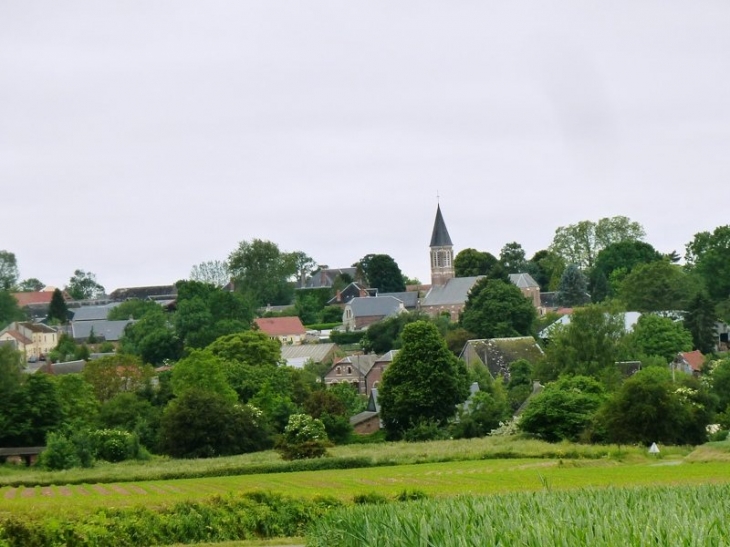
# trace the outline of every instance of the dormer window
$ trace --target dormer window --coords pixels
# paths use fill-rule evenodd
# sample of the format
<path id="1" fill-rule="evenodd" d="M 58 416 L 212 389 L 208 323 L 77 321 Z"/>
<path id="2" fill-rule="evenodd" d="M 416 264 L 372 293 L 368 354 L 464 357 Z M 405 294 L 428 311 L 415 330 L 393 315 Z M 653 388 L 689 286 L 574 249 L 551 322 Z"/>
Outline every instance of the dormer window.
<path id="1" fill-rule="evenodd" d="M 352 367 L 348 366 L 347 369 L 347 374 L 350 375 L 352 374 Z"/>
<path id="2" fill-rule="evenodd" d="M 342 371 L 341 367 L 337 366 L 339 367 L 336 367 L 336 375 L 341 375 Z"/>

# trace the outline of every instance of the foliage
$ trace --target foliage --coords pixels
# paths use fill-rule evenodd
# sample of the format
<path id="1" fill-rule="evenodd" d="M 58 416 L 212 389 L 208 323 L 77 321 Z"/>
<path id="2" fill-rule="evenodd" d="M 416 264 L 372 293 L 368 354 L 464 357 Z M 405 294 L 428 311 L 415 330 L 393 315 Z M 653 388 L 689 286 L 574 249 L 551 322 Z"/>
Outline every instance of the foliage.
<path id="1" fill-rule="evenodd" d="M 102 428 L 121 430 L 136 434 L 143 445 L 153 451 L 156 449 L 160 419 L 162 411 L 160 407 L 154 405 L 149 401 L 141 397 L 136 393 L 120 393 L 102 405 L 99 412 L 98 421 Z"/>
<path id="2" fill-rule="evenodd" d="M 516 411 L 530 395 L 533 389 L 533 365 L 527 359 L 519 359 L 509 365 L 509 381 L 507 385 L 507 396 L 512 410 Z"/>
<path id="3" fill-rule="evenodd" d="M 328 324 L 333 327 L 338 325 L 342 323 L 342 309 L 337 306 L 331 305 L 323 308 L 320 312 L 318 319 L 320 323 L 324 324 Z M 310 325 L 310 326 L 314 328 L 314 325 Z"/>
<path id="4" fill-rule="evenodd" d="M 25 318 L 25 313 L 21 310 L 15 297 L 9 292 L 5 290 L 0 290 L 0 329 L 6 327 L 10 322 L 22 320 Z"/>
<path id="5" fill-rule="evenodd" d="M 644 229 L 639 223 L 635 222 L 624 216 L 601 218 L 598 222 L 582 221 L 576 224 L 557 228 L 551 245 L 550 250 L 558 255 L 568 264 L 575 264 L 582 268 L 591 268 L 594 264 L 598 253 L 609 245 L 623 241 L 630 241 L 641 240 L 645 235 Z"/>
<path id="6" fill-rule="evenodd" d="M 292 302 L 294 294 L 294 286 L 289 280 L 298 274 L 297 253 L 285 253 L 280 250 L 277 244 L 267 240 L 254 239 L 250 241 L 242 241 L 237 248 L 229 255 L 228 266 L 234 281 L 235 290 L 244 295 L 257 307 L 268 305 L 286 305 Z"/>
<path id="7" fill-rule="evenodd" d="M 669 444 L 700 444 L 706 440 L 705 428 L 709 420 L 710 402 L 697 382 L 690 377 L 682 378 L 682 383 L 674 383 L 668 368 L 650 367 L 641 370 L 626 380 L 602 409 L 602 421 L 606 426 L 609 440 L 618 443 L 640 442 L 647 445 L 653 442 Z"/>
<path id="8" fill-rule="evenodd" d="M 333 330 L 330 334 L 330 338 L 331 342 L 335 343 L 341 346 L 346 345 L 356 344 L 360 343 L 363 339 L 367 331 L 347 331 Z"/>
<path id="9" fill-rule="evenodd" d="M 717 314 L 713 302 L 704 291 L 700 291 L 692 298 L 687 305 L 683 323 L 685 328 L 691 333 L 693 347 L 705 354 L 713 352 L 716 348 L 717 338 L 716 326 Z"/>
<path id="10" fill-rule="evenodd" d="M 270 447 L 270 438 L 259 410 L 247 405 L 233 404 L 217 393 L 200 390 L 189 390 L 174 400 L 165 408 L 160 425 L 160 448 L 163 453 L 179 458 L 211 457 L 252 452 Z"/>
<path id="11" fill-rule="evenodd" d="M 345 407 L 345 415 L 352 416 L 361 412 L 364 411 L 367 405 L 367 398 L 359 393 L 355 387 L 346 383 L 337 383 L 327 386 L 326 392 L 337 398 Z"/>
<path id="12" fill-rule="evenodd" d="M 162 311 L 160 304 L 151 300 L 145 300 L 134 298 L 125 301 L 110 309 L 107 316 L 107 320 L 127 320 L 129 319 L 140 320 L 148 314 L 157 314 Z"/>
<path id="13" fill-rule="evenodd" d="M 7 291 L 15 290 L 18 280 L 19 273 L 15 254 L 6 250 L 0 250 L 0 290 Z"/>
<path id="14" fill-rule="evenodd" d="M 728 412 L 730 409 L 730 357 L 711 362 L 710 389 L 712 393 L 716 398 L 717 402 L 717 409 L 721 411 Z"/>
<path id="15" fill-rule="evenodd" d="M 561 278 L 557 293 L 557 300 L 560 305 L 566 307 L 573 307 L 583 305 L 589 301 L 589 296 L 587 288 L 587 281 L 584 275 L 575 264 L 569 264 L 565 269 Z"/>
<path id="16" fill-rule="evenodd" d="M 556 290 L 565 268 L 565 262 L 560 256 L 553 252 L 548 250 L 541 250 L 536 252 L 527 264 L 526 269 L 540 286 L 541 291 L 552 291 Z"/>
<path id="17" fill-rule="evenodd" d="M 524 250 L 520 244 L 516 242 L 512 242 L 504 245 L 501 250 L 499 260 L 502 265 L 508 273 L 519 273 L 524 272 L 527 266 L 527 263 Z"/>
<path id="18" fill-rule="evenodd" d="M 449 435 L 449 431 L 444 425 L 433 419 L 422 419 L 412 424 L 403 434 L 403 440 L 410 443 L 415 442 L 422 442 L 446 439 Z"/>
<path id="19" fill-rule="evenodd" d="M 606 286 L 606 291 L 602 294 L 596 294 L 597 285 L 600 279 L 608 280 L 613 272 L 617 270 L 622 270 L 624 275 L 630 273 L 637 265 L 651 263 L 662 259 L 662 255 L 651 245 L 645 242 L 636 240 L 624 240 L 607 246 L 598 253 L 594 266 L 591 272 L 591 292 L 595 301 L 601 301 L 607 296 L 613 296 L 610 287 Z"/>
<path id="20" fill-rule="evenodd" d="M 706 231 L 695 234 L 694 239 L 686 246 L 686 260 L 691 269 L 702 278 L 709 296 L 716 303 L 730 296 L 730 225 L 724 225 L 714 229 L 712 233 Z"/>
<path id="21" fill-rule="evenodd" d="M 532 302 L 523 295 L 519 288 L 510 283 L 496 279 L 482 278 L 471 290 L 460 319 L 460 325 L 479 338 L 486 338 L 509 337 L 527 335 L 531 332 L 537 314 Z"/>
<path id="22" fill-rule="evenodd" d="M 667 363 L 673 360 L 677 353 L 683 351 L 690 351 L 692 347 L 692 335 L 683 327 L 681 322 L 677 322 L 669 318 L 651 314 L 641 315 L 629 336 L 630 341 L 640 355 L 653 356 L 661 356 Z"/>
<path id="23" fill-rule="evenodd" d="M 39 460 L 39 465 L 46 469 L 53 470 L 64 470 L 82 466 L 81 460 L 78 454 L 77 447 L 69 437 L 62 433 L 49 432 L 45 442 L 46 448 L 41 454 Z"/>
<path id="24" fill-rule="evenodd" d="M 83 376 L 79 374 L 65 374 L 53 378 L 56 384 L 61 406 L 61 410 L 67 424 L 73 429 L 81 429 L 93 426 L 96 422 L 100 406 L 99 402 L 96 398 L 93 386 L 84 380 Z"/>
<path id="25" fill-rule="evenodd" d="M 98 400 L 103 403 L 119 393 L 137 391 L 149 383 L 154 373 L 153 369 L 147 365 L 142 365 L 138 358 L 128 355 L 115 355 L 104 357 L 87 362 L 82 373 L 85 381 L 92 385 Z"/>
<path id="26" fill-rule="evenodd" d="M 136 435 L 127 431 L 112 429 L 100 429 L 92 432 L 91 436 L 95 451 L 95 456 L 99 459 L 114 463 L 137 458 L 140 452 L 139 440 Z"/>
<path id="27" fill-rule="evenodd" d="M 296 310 L 296 314 L 305 325 L 317 322 L 321 318 L 329 300 L 332 297 L 330 288 L 314 288 L 310 289 L 298 289 L 295 294 L 294 309 Z M 341 322 L 342 318 L 342 310 L 336 307 L 337 311 L 335 315 L 335 321 Z M 327 314 L 331 316 L 332 312 L 330 310 Z"/>
<path id="28" fill-rule="evenodd" d="M 361 344 L 366 353 L 370 353 L 383 354 L 393 349 L 397 349 L 402 345 L 401 334 L 405 326 L 416 321 L 430 321 L 429 316 L 422 312 L 414 311 L 399 314 L 395 316 L 389 317 L 371 324 L 367 329 L 362 339 Z"/>
<path id="29" fill-rule="evenodd" d="M 42 290 L 46 286 L 43 282 L 36 278 L 29 278 L 24 280 L 19 283 L 17 289 L 21 292 L 38 292 Z"/>
<path id="30" fill-rule="evenodd" d="M 456 405 L 464 401 L 468 394 L 468 381 L 465 365 L 449 351 L 435 326 L 431 322 L 417 321 L 406 326 L 402 332 L 403 346 L 391 364 L 384 372 L 379 391 L 382 421 L 389 436 L 398 437 L 413 426 L 423 421 L 432 420 L 443 425 L 456 413 Z"/>
<path id="31" fill-rule="evenodd" d="M 366 283 L 370 287 L 377 288 L 381 293 L 404 292 L 406 289 L 402 272 L 393 258 L 386 254 L 368 254 L 353 265 L 357 268 L 359 276 L 363 277 Z"/>
<path id="32" fill-rule="evenodd" d="M 47 374 L 34 374 L 24 379 L 19 388 L 13 392 L 9 398 L 3 402 L 0 412 L 4 417 L 4 427 L 0 432 L 0 446 L 42 446 L 48 433 L 57 431 L 61 426 L 64 420 L 61 402 L 56 384 Z"/>
<path id="33" fill-rule="evenodd" d="M 62 293 L 57 287 L 53 292 L 48 311 L 47 320 L 51 323 L 56 322 L 64 324 L 68 322 L 68 310 Z"/>
<path id="34" fill-rule="evenodd" d="M 72 299 L 77 300 L 95 299 L 104 295 L 105 290 L 103 286 L 97 282 L 95 274 L 91 272 L 77 269 L 74 273 L 65 289 Z"/>
<path id="35" fill-rule="evenodd" d="M 667 261 L 662 260 L 636 266 L 631 273 L 626 276 L 620 286 L 618 295 L 628 310 L 644 312 L 651 311 L 668 311 L 684 309 L 694 296 L 701 288 L 701 281 L 692 277 L 683 270 L 681 266 L 671 264 Z"/>
<path id="36" fill-rule="evenodd" d="M 216 394 L 232 404 L 238 400 L 237 394 L 228 382 L 225 372 L 223 360 L 208 350 L 193 350 L 189 355 L 174 365 L 171 379 L 174 395 L 179 398 L 189 391 L 204 391 Z"/>
<path id="37" fill-rule="evenodd" d="M 192 267 L 189 278 L 191 280 L 209 284 L 219 287 L 223 287 L 230 282 L 230 273 L 226 262 L 218 260 L 206 261 Z"/>
<path id="38" fill-rule="evenodd" d="M 167 314 L 158 305 L 153 303 L 154 308 L 134 305 L 130 312 L 142 314 L 138 320 L 127 325 L 120 343 L 121 352 L 139 356 L 143 362 L 159 366 L 167 361 L 179 359 L 182 349 L 182 343 L 169 321 Z M 111 311 L 114 313 L 128 302 L 126 302 Z"/>
<path id="39" fill-rule="evenodd" d="M 478 251 L 472 248 L 468 248 L 459 252 L 454 259 L 455 277 L 470 277 L 484 275 L 493 278 L 506 278 L 506 272 L 497 258 L 493 255 L 487 252 Z"/>
<path id="40" fill-rule="evenodd" d="M 590 428 L 594 418 L 604 399 L 604 390 L 601 384 L 592 378 L 584 376 L 563 377 L 557 381 L 548 384 L 543 391 L 532 398 L 520 417 L 519 428 L 524 431 L 550 442 L 556 442 L 562 440 L 577 441 L 586 430 Z"/>
<path id="41" fill-rule="evenodd" d="M 0 345 L 0 401 L 7 401 L 10 396 L 19 389 L 21 384 L 23 364 L 22 354 L 9 345 Z"/>
<path id="42" fill-rule="evenodd" d="M 466 409 L 460 409 L 458 421 L 450 427 L 454 438 L 468 438 L 481 437 L 487 435 L 509 416 L 510 410 L 501 378 L 496 381 L 489 391 L 479 391 L 473 394 Z"/>
<path id="43" fill-rule="evenodd" d="M 252 366 L 259 366 L 268 365 L 277 366 L 281 364 L 281 345 L 278 340 L 269 338 L 266 334 L 260 331 L 252 330 L 226 335 L 218 338 L 206 348 L 209 352 L 225 361 L 234 361 Z"/>
<path id="44" fill-rule="evenodd" d="M 277 445 L 277 449 L 285 460 L 292 460 L 322 457 L 326 455 L 328 442 L 327 434 L 324 425 L 321 420 L 312 417 L 306 414 L 292 414 L 281 438 Z"/>

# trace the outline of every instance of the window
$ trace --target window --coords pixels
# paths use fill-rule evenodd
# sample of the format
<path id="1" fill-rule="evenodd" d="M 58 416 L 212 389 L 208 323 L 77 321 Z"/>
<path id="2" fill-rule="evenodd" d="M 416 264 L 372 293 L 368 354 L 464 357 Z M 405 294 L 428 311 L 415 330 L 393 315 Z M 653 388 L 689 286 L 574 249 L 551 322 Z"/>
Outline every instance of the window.
<path id="1" fill-rule="evenodd" d="M 342 371 L 340 366 L 336 367 L 336 375 L 341 375 Z"/>
<path id="2" fill-rule="evenodd" d="M 348 366 L 347 369 L 347 374 L 350 375 L 352 374 L 352 367 Z"/>

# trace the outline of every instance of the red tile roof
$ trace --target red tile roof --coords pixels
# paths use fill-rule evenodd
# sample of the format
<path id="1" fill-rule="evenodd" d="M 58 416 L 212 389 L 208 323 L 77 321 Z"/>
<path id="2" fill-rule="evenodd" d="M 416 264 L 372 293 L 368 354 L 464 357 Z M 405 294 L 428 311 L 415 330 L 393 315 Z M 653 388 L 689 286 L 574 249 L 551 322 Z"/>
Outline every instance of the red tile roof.
<path id="1" fill-rule="evenodd" d="M 298 317 L 277 317 L 275 318 L 258 318 L 254 320 L 260 330 L 270 336 L 301 335 L 305 334 L 306 330 Z"/>
<path id="2" fill-rule="evenodd" d="M 25 336 L 16 330 L 10 330 L 5 333 L 16 339 L 16 340 L 24 345 L 28 345 L 32 343 L 32 340 L 29 339 Z"/>
<path id="3" fill-rule="evenodd" d="M 690 352 L 684 352 L 681 354 L 683 358 L 689 366 L 694 372 L 700 372 L 705 360 L 705 356 L 698 350 Z"/>
<path id="4" fill-rule="evenodd" d="M 53 291 L 39 291 L 37 292 L 19 292 L 13 294 L 21 308 L 29 305 L 38 304 L 50 304 L 53 295 Z M 65 301 L 71 300 L 70 296 L 64 292 L 61 294 L 63 294 Z"/>

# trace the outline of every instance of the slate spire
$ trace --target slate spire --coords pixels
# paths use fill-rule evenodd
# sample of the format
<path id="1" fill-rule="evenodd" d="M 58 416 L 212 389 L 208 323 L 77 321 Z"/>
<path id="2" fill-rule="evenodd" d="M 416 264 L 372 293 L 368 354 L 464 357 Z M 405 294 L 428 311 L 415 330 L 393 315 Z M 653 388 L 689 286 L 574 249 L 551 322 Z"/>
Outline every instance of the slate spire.
<path id="1" fill-rule="evenodd" d="M 444 247 L 453 245 L 447 229 L 440 209 L 440 205 L 438 205 L 430 245 L 430 247 Z"/>

